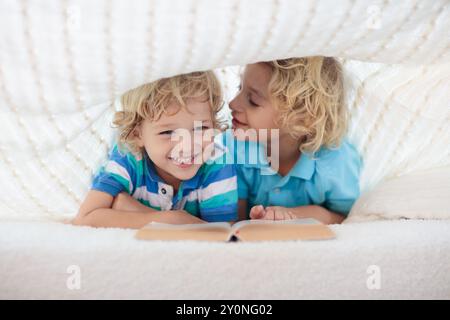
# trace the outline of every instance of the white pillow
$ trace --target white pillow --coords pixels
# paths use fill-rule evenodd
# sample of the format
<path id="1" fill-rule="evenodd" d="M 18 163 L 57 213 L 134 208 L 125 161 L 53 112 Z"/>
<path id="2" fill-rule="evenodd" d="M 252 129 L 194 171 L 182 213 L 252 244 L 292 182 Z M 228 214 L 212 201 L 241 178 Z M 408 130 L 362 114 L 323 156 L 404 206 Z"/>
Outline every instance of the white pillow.
<path id="1" fill-rule="evenodd" d="M 380 183 L 372 190 L 365 193 L 357 200 L 345 222 L 358 222 L 385 219 L 450 219 L 450 166 L 446 166 L 425 171 L 417 172 L 402 176 L 389 179 Z"/>

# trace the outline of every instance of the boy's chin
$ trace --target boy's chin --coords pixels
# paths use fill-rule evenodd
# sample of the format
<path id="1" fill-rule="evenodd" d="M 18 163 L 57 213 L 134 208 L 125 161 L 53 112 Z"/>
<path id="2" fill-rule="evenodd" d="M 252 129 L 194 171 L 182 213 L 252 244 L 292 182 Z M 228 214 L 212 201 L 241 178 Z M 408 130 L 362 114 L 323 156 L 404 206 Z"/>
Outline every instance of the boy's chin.
<path id="1" fill-rule="evenodd" d="M 191 167 L 187 168 L 180 168 L 176 167 L 169 170 L 168 171 L 171 175 L 180 180 L 188 180 L 194 177 L 197 173 L 200 167 L 201 166 L 197 165 L 193 164 Z"/>

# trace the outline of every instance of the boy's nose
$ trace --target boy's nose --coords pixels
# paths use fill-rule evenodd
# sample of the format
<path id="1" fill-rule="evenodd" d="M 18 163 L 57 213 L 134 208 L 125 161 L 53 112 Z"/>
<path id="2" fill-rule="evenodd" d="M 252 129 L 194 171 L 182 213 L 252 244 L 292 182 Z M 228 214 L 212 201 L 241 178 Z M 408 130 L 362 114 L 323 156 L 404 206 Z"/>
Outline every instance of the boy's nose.
<path id="1" fill-rule="evenodd" d="M 202 151 L 202 146 L 201 141 L 195 141 L 195 137 L 191 137 L 190 141 L 188 141 L 189 139 L 182 140 L 180 143 L 181 143 L 178 156 L 183 157 L 191 157 Z"/>
<path id="2" fill-rule="evenodd" d="M 232 111 L 234 111 L 239 112 L 243 110 L 239 107 L 238 98 L 239 97 L 236 97 L 230 101 L 229 106 Z"/>
<path id="3" fill-rule="evenodd" d="M 195 143 L 193 144 L 192 144 L 182 148 L 182 156 L 184 157 L 193 156 L 202 151 L 202 145 L 200 144 Z"/>

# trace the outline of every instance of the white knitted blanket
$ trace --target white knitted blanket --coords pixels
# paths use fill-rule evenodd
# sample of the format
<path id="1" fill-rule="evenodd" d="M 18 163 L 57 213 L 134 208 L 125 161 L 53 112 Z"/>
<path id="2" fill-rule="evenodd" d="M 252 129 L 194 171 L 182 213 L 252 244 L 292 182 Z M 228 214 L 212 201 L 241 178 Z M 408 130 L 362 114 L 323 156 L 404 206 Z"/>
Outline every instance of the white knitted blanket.
<path id="1" fill-rule="evenodd" d="M 218 68 L 228 99 L 234 95 L 238 79 L 235 68 L 223 67 L 278 58 L 321 54 L 343 58 L 348 76 L 348 105 L 353 115 L 350 137 L 364 157 L 365 165 L 361 180 L 363 190 L 372 186 L 381 178 L 450 163 L 450 105 L 450 9 L 448 1 L 376 1 L 350 0 L 337 2 L 333 0 L 308 1 L 286 0 L 163 0 L 137 0 L 133 1 L 105 0 L 24 1 L 6 0 L 0 3 L 0 144 L 0 216 L 61 218 L 74 215 L 88 188 L 92 173 L 104 158 L 113 136 L 110 124 L 114 98 L 125 90 L 160 77 L 196 70 Z"/>

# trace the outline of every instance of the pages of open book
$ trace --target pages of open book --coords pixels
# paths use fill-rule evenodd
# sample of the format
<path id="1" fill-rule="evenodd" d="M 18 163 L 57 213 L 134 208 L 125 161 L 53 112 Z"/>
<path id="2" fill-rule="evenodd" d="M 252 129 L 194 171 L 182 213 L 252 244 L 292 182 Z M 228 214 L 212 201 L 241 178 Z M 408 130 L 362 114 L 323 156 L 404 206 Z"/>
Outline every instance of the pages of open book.
<path id="1" fill-rule="evenodd" d="M 281 224 L 321 224 L 318 220 L 311 218 L 303 218 L 305 219 L 301 219 L 279 220 L 243 220 L 236 223 L 231 226 L 231 234 L 234 234 L 236 230 L 237 230 L 247 225 L 256 224 L 274 224 L 272 223 Z"/>
<path id="2" fill-rule="evenodd" d="M 155 222 L 151 222 L 143 228 L 155 230 L 165 230 L 169 229 L 173 231 L 180 230 L 186 231 L 191 230 L 219 230 L 228 231 L 228 241 L 235 235 L 237 230 L 245 226 L 259 224 L 257 225 L 269 224 L 295 224 L 308 225 L 321 224 L 319 221 L 311 218 L 306 218 L 302 219 L 282 220 L 243 220 L 236 223 L 232 224 L 228 222 L 215 222 L 195 224 L 170 224 Z"/>
<path id="3" fill-rule="evenodd" d="M 321 224 L 318 220 L 311 218 L 305 218 L 303 219 L 279 220 L 243 220 L 232 224 L 228 222 L 214 222 L 195 224 L 169 224 L 156 222 L 152 222 L 143 227 L 145 228 L 160 229 L 180 229 L 184 230 L 191 229 L 229 229 L 231 233 L 242 227 L 246 225 L 253 224 L 271 224 L 275 223 L 286 224 Z"/>

